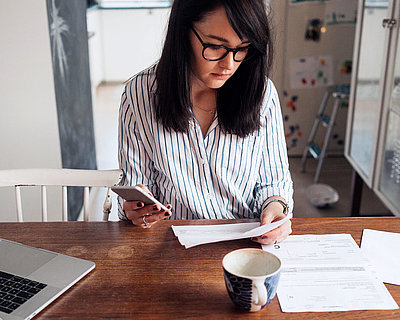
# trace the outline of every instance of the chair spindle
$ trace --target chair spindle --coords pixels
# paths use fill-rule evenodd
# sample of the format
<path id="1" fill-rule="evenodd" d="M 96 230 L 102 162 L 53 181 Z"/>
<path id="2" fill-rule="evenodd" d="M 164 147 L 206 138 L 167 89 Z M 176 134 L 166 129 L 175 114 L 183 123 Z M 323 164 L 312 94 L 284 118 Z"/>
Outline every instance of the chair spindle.
<path id="1" fill-rule="evenodd" d="M 89 187 L 84 187 L 84 221 L 89 221 Z"/>
<path id="2" fill-rule="evenodd" d="M 22 208 L 21 197 L 21 191 L 19 186 L 15 186 L 15 195 L 16 199 L 17 215 L 18 222 L 23 222 Z"/>
<path id="3" fill-rule="evenodd" d="M 42 185 L 41 188 L 41 196 L 42 214 L 42 220 L 43 222 L 47 222 L 48 221 L 47 206 L 47 193 L 46 186 Z"/>
<path id="4" fill-rule="evenodd" d="M 62 217 L 63 221 L 68 221 L 68 208 L 67 201 L 68 203 L 67 196 L 67 186 L 62 186 Z"/>

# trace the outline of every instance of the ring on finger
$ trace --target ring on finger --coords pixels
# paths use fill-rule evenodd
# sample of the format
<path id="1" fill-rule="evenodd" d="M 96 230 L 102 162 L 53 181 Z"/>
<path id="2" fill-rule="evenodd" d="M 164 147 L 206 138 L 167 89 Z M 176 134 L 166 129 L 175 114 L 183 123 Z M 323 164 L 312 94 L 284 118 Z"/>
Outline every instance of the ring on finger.
<path id="1" fill-rule="evenodd" d="M 146 216 L 145 214 L 142 218 L 144 226 L 147 228 L 149 225 L 149 224 L 146 220 Z"/>

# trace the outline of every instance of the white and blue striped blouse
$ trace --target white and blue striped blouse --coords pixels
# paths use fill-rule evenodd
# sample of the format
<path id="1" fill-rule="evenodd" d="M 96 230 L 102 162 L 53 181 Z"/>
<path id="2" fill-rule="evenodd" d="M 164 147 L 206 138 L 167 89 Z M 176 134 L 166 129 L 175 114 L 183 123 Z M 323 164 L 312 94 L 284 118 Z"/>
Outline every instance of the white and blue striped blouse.
<path id="1" fill-rule="evenodd" d="M 290 210 L 293 208 L 293 186 L 288 165 L 286 145 L 279 99 L 273 84 L 269 79 L 261 111 L 261 129 L 244 138 L 222 132 L 216 115 L 204 139 L 198 120 L 194 118 L 189 122 L 189 133 L 168 131 L 155 119 L 152 96 L 156 86 L 154 66 L 136 75 L 128 82 L 122 95 L 119 117 L 119 164 L 125 175 L 123 185 L 145 184 L 160 202 L 172 204 L 172 215 L 169 219 L 226 219 L 259 217 L 262 204 L 269 196 L 278 195 L 287 200 Z M 122 209 L 122 200 L 119 198 L 119 215 L 121 219 L 126 219 Z"/>

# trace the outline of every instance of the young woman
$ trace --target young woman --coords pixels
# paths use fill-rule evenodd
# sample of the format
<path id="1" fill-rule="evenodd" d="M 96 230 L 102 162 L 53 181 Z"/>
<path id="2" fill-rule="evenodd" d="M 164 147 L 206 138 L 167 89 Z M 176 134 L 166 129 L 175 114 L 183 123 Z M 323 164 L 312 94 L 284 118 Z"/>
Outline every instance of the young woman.
<path id="1" fill-rule="evenodd" d="M 126 85 L 121 101 L 119 131 L 119 157 L 120 167 L 125 173 L 124 185 L 138 185 L 169 207 L 170 211 L 161 211 L 158 206 L 146 205 L 139 201 L 120 202 L 120 219 L 130 219 L 133 224 L 146 228 L 165 218 L 180 219 L 213 219 L 260 218 L 262 225 L 281 219 L 293 208 L 292 196 L 293 192 L 291 176 L 289 172 L 285 140 L 279 100 L 275 87 L 268 78 L 272 60 L 272 47 L 270 31 L 264 0 L 174 0 L 172 7 L 166 39 L 161 58 L 157 64 L 133 77 Z M 287 221 L 281 227 L 252 240 L 267 244 L 283 241 L 291 232 L 291 222 Z"/>

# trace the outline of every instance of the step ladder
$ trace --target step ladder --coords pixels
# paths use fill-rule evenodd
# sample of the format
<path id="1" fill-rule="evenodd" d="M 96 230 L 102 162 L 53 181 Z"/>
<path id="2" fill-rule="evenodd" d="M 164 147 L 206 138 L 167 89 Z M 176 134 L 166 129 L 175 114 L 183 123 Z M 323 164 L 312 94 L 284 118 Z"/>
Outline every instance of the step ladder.
<path id="1" fill-rule="evenodd" d="M 309 152 L 315 159 L 319 158 L 317 169 L 314 178 L 314 183 L 318 182 L 323 162 L 326 155 L 326 151 L 330 140 L 340 102 L 347 100 L 349 97 L 350 85 L 336 85 L 328 87 L 324 95 L 323 99 L 316 117 L 305 148 L 303 152 L 301 163 L 301 172 L 305 172 L 306 161 Z M 314 141 L 314 139 L 320 124 L 327 128 L 322 149 Z M 331 97 L 334 101 L 331 115 L 329 116 L 324 113 Z"/>

